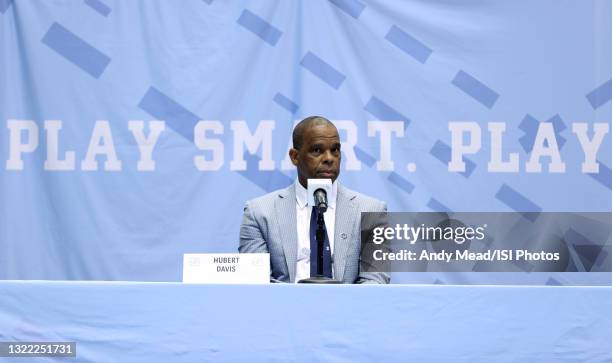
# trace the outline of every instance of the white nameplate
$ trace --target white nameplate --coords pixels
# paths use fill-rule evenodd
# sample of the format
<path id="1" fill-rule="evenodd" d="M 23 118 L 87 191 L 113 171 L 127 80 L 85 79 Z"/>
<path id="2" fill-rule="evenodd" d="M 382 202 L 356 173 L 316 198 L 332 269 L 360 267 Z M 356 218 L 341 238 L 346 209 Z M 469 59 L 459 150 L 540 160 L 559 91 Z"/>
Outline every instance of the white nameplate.
<path id="1" fill-rule="evenodd" d="M 183 265 L 183 283 L 231 284 L 268 284 L 270 280 L 270 260 L 269 253 L 247 253 L 243 254 L 235 253 L 209 253 L 205 254 L 184 254 Z"/>

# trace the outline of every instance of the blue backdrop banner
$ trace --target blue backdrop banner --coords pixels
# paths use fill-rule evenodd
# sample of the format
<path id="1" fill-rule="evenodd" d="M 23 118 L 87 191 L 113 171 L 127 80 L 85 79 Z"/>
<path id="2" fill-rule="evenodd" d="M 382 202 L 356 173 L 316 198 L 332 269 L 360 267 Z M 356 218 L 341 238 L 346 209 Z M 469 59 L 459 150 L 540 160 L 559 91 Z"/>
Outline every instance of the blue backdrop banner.
<path id="1" fill-rule="evenodd" d="M 66 279 L 180 281 L 183 253 L 235 252 L 244 201 L 292 183 L 296 175 L 287 157 L 292 127 L 298 120 L 313 114 L 329 117 L 338 127 L 343 144 L 341 183 L 387 202 L 390 211 L 472 211 L 476 212 L 609 211 L 612 204 L 612 142 L 608 124 L 612 118 L 612 3 L 605 1 L 365 1 L 361 0 L 259 1 L 188 0 L 178 2 L 89 0 L 80 1 L 0 0 L 0 279 Z M 466 283 L 611 284 L 612 275 L 601 273 L 396 273 L 392 282 Z M 612 257 L 600 249 L 589 254 L 590 267 L 606 263 Z M 612 226 L 597 232 L 605 242 L 612 235 Z M 579 271 L 589 271 L 578 256 L 574 258 Z"/>

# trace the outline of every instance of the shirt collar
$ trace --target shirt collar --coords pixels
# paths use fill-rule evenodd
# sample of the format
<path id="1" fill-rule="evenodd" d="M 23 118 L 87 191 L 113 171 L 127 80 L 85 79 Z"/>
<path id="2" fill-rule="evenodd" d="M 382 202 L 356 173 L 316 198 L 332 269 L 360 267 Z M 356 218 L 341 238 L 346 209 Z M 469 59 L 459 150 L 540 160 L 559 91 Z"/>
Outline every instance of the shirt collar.
<path id="1" fill-rule="evenodd" d="M 300 184 L 297 178 L 295 182 L 296 200 L 297 203 L 300 208 L 304 208 L 308 204 L 308 200 L 307 189 Z M 328 203 L 330 208 L 335 208 L 337 196 L 337 180 L 332 183 L 332 189 L 331 194 L 328 198 Z"/>

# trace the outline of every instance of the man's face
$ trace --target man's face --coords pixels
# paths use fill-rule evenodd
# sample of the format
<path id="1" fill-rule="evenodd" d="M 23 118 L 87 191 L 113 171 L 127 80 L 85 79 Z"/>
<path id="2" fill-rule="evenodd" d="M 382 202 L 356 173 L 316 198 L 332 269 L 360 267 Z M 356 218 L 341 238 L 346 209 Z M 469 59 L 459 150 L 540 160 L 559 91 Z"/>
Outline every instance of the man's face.
<path id="1" fill-rule="evenodd" d="M 329 179 L 336 180 L 339 174 L 341 158 L 339 135 L 336 128 L 331 124 L 314 124 L 306 129 L 303 135 L 303 140 L 302 145 L 299 150 L 291 149 L 289 153 L 293 164 L 296 165 L 298 172 L 298 179 L 303 186 L 307 188 L 307 179 L 312 178 Z"/>

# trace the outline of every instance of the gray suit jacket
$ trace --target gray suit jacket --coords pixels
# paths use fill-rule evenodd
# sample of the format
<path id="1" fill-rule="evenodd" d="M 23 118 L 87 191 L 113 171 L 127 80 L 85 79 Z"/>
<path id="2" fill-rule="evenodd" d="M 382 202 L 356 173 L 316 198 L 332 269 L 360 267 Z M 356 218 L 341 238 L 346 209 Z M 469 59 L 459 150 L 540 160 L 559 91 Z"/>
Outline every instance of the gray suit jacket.
<path id="1" fill-rule="evenodd" d="M 247 202 L 244 208 L 244 213 L 240 231 L 239 253 L 270 253 L 271 269 L 271 282 L 295 282 L 297 255 L 297 227 L 295 184 L 288 187 L 265 195 Z M 335 225 L 333 263 L 334 277 L 344 283 L 389 283 L 389 276 L 384 273 L 364 272 L 360 274 L 359 265 L 361 245 L 360 240 L 360 226 L 361 212 L 385 212 L 387 208 L 385 203 L 343 187 L 339 183 L 337 195 Z"/>

